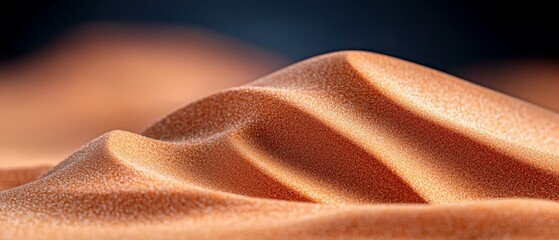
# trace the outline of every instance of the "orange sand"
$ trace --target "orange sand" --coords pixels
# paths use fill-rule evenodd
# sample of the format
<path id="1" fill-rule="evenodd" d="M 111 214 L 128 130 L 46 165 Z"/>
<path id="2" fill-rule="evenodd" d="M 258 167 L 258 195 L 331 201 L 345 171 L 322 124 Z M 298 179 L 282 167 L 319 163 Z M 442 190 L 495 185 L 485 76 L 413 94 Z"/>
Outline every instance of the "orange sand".
<path id="1" fill-rule="evenodd" d="M 468 78 L 479 82 L 490 88 L 496 89 L 509 95 L 517 97 L 547 108 L 554 111 L 559 112 L 559 82 L 559 62 L 548 60 L 519 60 L 515 61 L 508 61 L 481 64 L 475 65 L 462 69 L 464 76 Z"/>
<path id="2" fill-rule="evenodd" d="M 279 68 L 281 61 L 275 56 L 208 32 L 192 29 L 164 28 L 139 28 L 117 25 L 97 24 L 83 27 L 54 42 L 50 47 L 31 58 L 0 68 L 0 162 L 2 167 L 19 167 L 58 163 L 88 141 L 106 132 L 116 129 L 137 132 L 169 113 L 196 99 L 220 90 L 246 83 Z"/>
<path id="3" fill-rule="evenodd" d="M 111 131 L 91 141 L 41 177 L 24 185 L 0 192 L 0 237 L 8 239 L 23 238 L 99 238 L 278 239 L 401 238 L 407 237 L 435 239 L 462 238 L 539 238 L 559 236 L 559 135 L 559 114 L 430 69 L 397 59 L 366 52 L 340 52 L 317 57 L 286 68 L 247 85 L 223 91 L 197 101 L 171 114 L 147 129 L 141 135 L 123 131 Z"/>

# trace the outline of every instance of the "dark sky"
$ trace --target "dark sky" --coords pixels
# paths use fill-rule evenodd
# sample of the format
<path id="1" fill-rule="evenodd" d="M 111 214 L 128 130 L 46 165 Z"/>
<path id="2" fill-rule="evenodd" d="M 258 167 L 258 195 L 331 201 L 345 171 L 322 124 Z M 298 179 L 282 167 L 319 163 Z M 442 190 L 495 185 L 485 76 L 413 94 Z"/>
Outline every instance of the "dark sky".
<path id="1" fill-rule="evenodd" d="M 9 61 L 33 52 L 64 32 L 88 22 L 97 21 L 113 21 L 138 24 L 166 24 L 202 27 L 216 31 L 250 44 L 282 54 L 294 60 L 298 60 L 326 52 L 343 49 L 364 49 L 391 55 L 450 72 L 454 67 L 477 62 L 513 58 L 559 58 L 557 14 L 552 6 L 534 1 L 520 3 L 480 1 L 423 1 L 401 0 L 372 1 L 332 0 L 312 1 L 301 0 L 291 1 L 249 1 L 245 0 L 225 1 L 169 1 L 123 0 L 43 1 L 13 1 L 1 7 L 2 36 L 0 40 L 0 61 Z"/>

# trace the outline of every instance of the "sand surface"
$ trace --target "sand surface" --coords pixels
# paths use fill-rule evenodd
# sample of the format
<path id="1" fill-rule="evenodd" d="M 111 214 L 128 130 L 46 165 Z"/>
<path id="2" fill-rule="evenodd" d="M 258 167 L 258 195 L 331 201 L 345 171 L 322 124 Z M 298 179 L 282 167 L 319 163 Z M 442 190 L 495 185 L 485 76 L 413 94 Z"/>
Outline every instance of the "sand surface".
<path id="1" fill-rule="evenodd" d="M 559 236 L 559 150 L 559 114 L 524 101 L 467 82 L 440 72 L 394 58 L 367 52 L 338 52 L 317 57 L 298 63 L 243 86 L 224 90 L 187 105 L 139 133 L 117 130 L 108 132 L 90 141 L 43 175 L 35 179 L 46 168 L 25 168 L 2 172 L 0 198 L 0 238 L 65 238 L 69 239 L 130 238 L 137 239 L 170 238 L 201 239 L 349 239 L 372 238 L 469 239 L 474 238 L 550 238 Z"/>

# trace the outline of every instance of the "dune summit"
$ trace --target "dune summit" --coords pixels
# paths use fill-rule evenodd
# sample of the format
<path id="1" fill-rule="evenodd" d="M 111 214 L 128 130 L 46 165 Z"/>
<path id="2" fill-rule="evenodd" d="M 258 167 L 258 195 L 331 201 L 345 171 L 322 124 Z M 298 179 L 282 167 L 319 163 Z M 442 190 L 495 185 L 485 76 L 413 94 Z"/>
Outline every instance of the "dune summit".
<path id="1" fill-rule="evenodd" d="M 559 130 L 559 114 L 416 64 L 368 52 L 339 52 L 313 58 L 288 67 L 247 85 L 223 91 L 197 101 L 165 117 L 140 134 L 118 131 L 109 132 L 91 141 L 45 174 L 26 184 L 0 191 L 0 225 L 2 238 L 102 238 L 277 239 L 432 238 L 559 237 Z M 19 170 L 28 175 L 38 171 Z"/>

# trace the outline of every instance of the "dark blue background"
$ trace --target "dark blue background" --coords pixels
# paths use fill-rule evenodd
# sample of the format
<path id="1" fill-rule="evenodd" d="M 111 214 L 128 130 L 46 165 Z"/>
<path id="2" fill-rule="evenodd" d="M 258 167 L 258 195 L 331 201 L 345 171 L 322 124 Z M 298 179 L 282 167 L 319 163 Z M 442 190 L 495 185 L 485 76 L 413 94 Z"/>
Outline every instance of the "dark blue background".
<path id="1" fill-rule="evenodd" d="M 237 0 L 233 1 L 195 1 L 103 0 L 63 1 L 18 1 L 3 3 L 1 16 L 2 37 L 0 41 L 0 61 L 9 61 L 26 55 L 43 46 L 57 36 L 79 25 L 93 21 L 114 21 L 141 24 L 167 24 L 202 27 L 220 32 L 245 42 L 279 53 L 295 61 L 322 53 L 342 49 L 359 49 L 375 51 L 406 59 L 449 72 L 455 67 L 482 61 L 524 57 L 553 58 L 558 57 L 557 17 L 552 5 L 531 1 L 526 3 L 498 2 L 486 3 L 479 1 L 413 1 L 409 0 L 363 1 L 308 1 L 304 0 L 260 1 Z"/>

